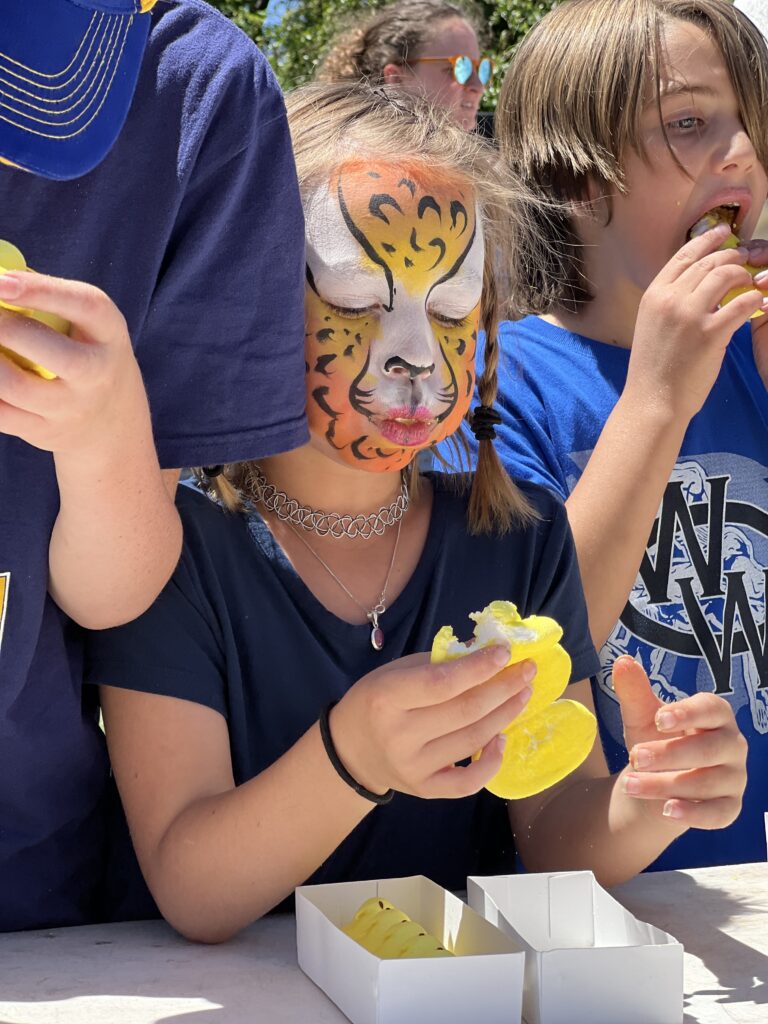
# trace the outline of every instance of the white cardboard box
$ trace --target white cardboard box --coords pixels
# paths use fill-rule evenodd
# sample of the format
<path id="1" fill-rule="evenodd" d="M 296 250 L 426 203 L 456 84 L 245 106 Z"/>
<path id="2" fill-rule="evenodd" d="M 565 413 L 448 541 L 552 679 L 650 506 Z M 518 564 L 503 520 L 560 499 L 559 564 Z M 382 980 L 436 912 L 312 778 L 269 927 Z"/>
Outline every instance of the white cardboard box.
<path id="1" fill-rule="evenodd" d="M 423 876 L 307 886 L 296 889 L 298 965 L 336 1004 L 354 1024 L 469 1024 L 478 1019 L 484 1024 L 519 1024 L 521 1017 L 524 959 L 523 948 L 452 894 Z M 381 960 L 339 929 L 349 923 L 364 900 L 379 895 L 400 908 L 458 955 L 449 958 Z"/>
<path id="2" fill-rule="evenodd" d="M 526 1024 L 681 1024 L 683 1017 L 683 946 L 670 935 L 637 919 L 598 885 L 591 871 L 468 878 L 469 904 L 526 949 L 523 1013 Z"/>

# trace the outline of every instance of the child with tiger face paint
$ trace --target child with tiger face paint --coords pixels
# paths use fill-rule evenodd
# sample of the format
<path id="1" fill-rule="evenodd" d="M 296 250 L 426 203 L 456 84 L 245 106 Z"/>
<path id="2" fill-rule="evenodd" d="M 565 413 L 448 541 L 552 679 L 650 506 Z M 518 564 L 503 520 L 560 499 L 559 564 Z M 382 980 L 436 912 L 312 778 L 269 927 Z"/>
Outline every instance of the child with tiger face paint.
<path id="1" fill-rule="evenodd" d="M 484 252 L 482 226 L 477 220 L 473 192 L 465 182 L 432 173 L 421 165 L 350 162 L 337 169 L 329 183 L 319 186 L 306 203 L 307 263 L 306 310 L 306 345 L 308 414 L 315 445 L 336 460 L 374 473 L 406 468 L 419 450 L 454 433 L 468 410 L 474 384 L 474 362 L 480 313 Z"/>
<path id="2" fill-rule="evenodd" d="M 276 905 L 299 884 L 423 873 L 449 888 L 461 888 L 470 873 L 512 869 L 515 848 L 533 871 L 590 867 L 607 883 L 618 882 L 643 867 L 677 832 L 650 819 L 608 771 L 599 745 L 558 790 L 507 805 L 482 789 L 501 767 L 505 728 L 525 707 L 536 668 L 530 661 L 507 668 L 508 648 L 486 648 L 438 667 L 426 655 L 436 631 L 499 598 L 515 601 L 523 615 L 550 615 L 561 623 L 572 666 L 571 696 L 590 706 L 589 678 L 597 665 L 564 507 L 539 487 L 516 488 L 500 469 L 486 428 L 470 496 L 459 478 L 425 472 L 415 490 L 416 454 L 456 431 L 469 406 L 479 324 L 486 332 L 478 391 L 486 408 L 495 398 L 495 270 L 490 256 L 517 221 L 506 221 L 506 203 L 521 197 L 502 176 L 492 149 L 415 100 L 350 86 L 314 86 L 288 97 L 289 120 L 306 217 L 306 380 L 312 439 L 305 447 L 251 464 L 209 468 L 202 477 L 215 498 L 185 487 L 179 501 L 186 544 L 176 575 L 154 607 L 132 624 L 91 637 L 88 676 L 99 684 L 113 765 L 139 858 L 163 913 L 187 936 L 218 942 Z M 623 692 L 629 701 L 650 694 L 647 677 L 631 662 Z"/>

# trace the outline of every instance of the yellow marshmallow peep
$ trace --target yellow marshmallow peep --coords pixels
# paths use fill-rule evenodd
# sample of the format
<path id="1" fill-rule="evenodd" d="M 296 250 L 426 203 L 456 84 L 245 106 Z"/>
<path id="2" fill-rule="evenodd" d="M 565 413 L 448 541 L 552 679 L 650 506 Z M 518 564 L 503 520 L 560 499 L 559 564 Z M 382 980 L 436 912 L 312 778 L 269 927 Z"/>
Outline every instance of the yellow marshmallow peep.
<path id="1" fill-rule="evenodd" d="M 689 238 L 697 237 L 721 223 L 727 224 L 732 231 L 719 246 L 719 251 L 740 247 L 741 242 L 734 230 L 734 222 L 735 212 L 732 208 L 721 206 L 710 211 L 692 226 L 689 232 Z M 743 287 L 730 290 L 722 299 L 720 305 L 725 305 L 738 296 L 754 289 L 750 287 Z M 743 266 L 749 273 L 753 277 L 767 269 L 766 267 L 756 267 L 748 262 Z M 764 315 L 762 310 L 757 310 L 751 316 L 751 320 Z"/>
<path id="2" fill-rule="evenodd" d="M 0 299 L 0 306 L 39 321 L 59 332 L 65 334 L 69 332 L 70 326 L 69 322 L 54 314 L 13 305 Z M 23 255 L 17 247 L 11 243 L 0 239 L 0 274 L 14 270 L 31 271 Z M 1 345 L 0 352 L 22 368 L 30 371 L 45 379 L 54 379 L 55 375 L 43 367 Z"/>
<path id="3" fill-rule="evenodd" d="M 486 786 L 489 791 L 505 799 L 519 799 L 539 793 L 564 778 L 586 759 L 595 741 L 597 725 L 594 715 L 578 702 L 559 699 L 567 687 L 571 666 L 570 657 L 560 644 L 563 629 L 551 618 L 533 615 L 523 619 L 512 602 L 495 601 L 469 616 L 475 623 L 474 638 L 467 644 L 458 641 L 451 626 L 442 626 L 433 640 L 431 662 L 440 663 L 464 656 L 481 647 L 500 642 L 510 647 L 510 665 L 529 659 L 536 663 L 537 673 L 532 684 L 532 694 L 524 711 L 504 730 L 506 745 L 501 769 Z"/>
<path id="4" fill-rule="evenodd" d="M 411 920 L 408 915 L 394 907 L 392 903 L 379 897 L 372 897 L 364 902 L 358 909 L 353 919 L 342 930 L 370 952 L 382 959 L 391 959 L 417 957 L 430 958 L 450 956 L 454 955 L 444 947 L 418 923 Z"/>

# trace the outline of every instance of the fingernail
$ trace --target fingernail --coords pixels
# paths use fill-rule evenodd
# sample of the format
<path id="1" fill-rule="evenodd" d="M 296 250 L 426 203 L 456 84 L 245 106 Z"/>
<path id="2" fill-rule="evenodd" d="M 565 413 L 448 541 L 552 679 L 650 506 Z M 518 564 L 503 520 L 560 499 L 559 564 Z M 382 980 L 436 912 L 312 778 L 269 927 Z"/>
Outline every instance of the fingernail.
<path id="1" fill-rule="evenodd" d="M 676 801 L 667 801 L 664 805 L 662 812 L 663 816 L 669 817 L 675 819 L 679 819 L 683 817 L 683 813 L 682 809 Z"/>
<path id="2" fill-rule="evenodd" d="M 525 683 L 530 683 L 536 675 L 538 669 L 534 661 L 527 660 L 521 664 L 521 675 Z"/>
<path id="3" fill-rule="evenodd" d="M 531 686 L 526 686 L 519 692 L 518 696 L 520 700 L 523 704 L 527 704 L 533 692 Z"/>
<path id="4" fill-rule="evenodd" d="M 630 760 L 633 768 L 638 769 L 644 769 L 649 767 L 653 760 L 653 755 L 651 751 L 646 748 L 637 748 L 632 752 Z"/>
<path id="5" fill-rule="evenodd" d="M 748 257 L 750 254 L 750 250 L 743 246 L 738 246 L 735 251 L 744 257 Z"/>
<path id="6" fill-rule="evenodd" d="M 656 715 L 655 721 L 658 729 L 662 731 L 666 730 L 670 730 L 675 727 L 677 716 L 675 712 L 664 710 L 660 710 Z"/>
<path id="7" fill-rule="evenodd" d="M 768 283 L 768 271 L 762 271 L 754 277 L 754 283 L 759 286 L 763 285 Z"/>
<path id="8" fill-rule="evenodd" d="M 493 663 L 501 667 L 505 667 L 509 661 L 510 655 L 509 649 L 501 645 L 495 645 L 490 650 L 489 656 Z"/>
<path id="9" fill-rule="evenodd" d="M 506 734 L 502 733 L 496 736 L 496 738 L 499 749 L 502 754 L 506 748 L 507 738 Z"/>
<path id="10" fill-rule="evenodd" d="M 5 298 L 15 298 L 21 293 L 22 287 L 21 282 L 17 279 L 8 275 L 0 274 L 0 295 Z"/>
<path id="11" fill-rule="evenodd" d="M 624 778 L 624 792 L 628 795 L 637 795 L 640 791 L 640 781 L 634 776 L 628 773 Z"/>

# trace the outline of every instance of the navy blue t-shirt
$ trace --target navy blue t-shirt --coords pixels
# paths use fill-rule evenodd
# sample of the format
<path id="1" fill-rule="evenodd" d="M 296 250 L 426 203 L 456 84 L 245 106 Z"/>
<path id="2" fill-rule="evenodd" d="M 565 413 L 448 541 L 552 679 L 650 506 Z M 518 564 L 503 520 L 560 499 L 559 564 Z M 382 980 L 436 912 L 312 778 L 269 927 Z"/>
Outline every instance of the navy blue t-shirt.
<path id="1" fill-rule="evenodd" d="M 178 503 L 185 526 L 185 544 L 177 571 L 152 608 L 130 625 L 88 635 L 85 675 L 88 681 L 190 700 L 212 708 L 227 718 L 235 783 L 240 784 L 260 773 L 288 750 L 317 719 L 324 705 L 341 697 L 354 682 L 378 666 L 412 653 L 430 650 L 434 634 L 443 625 L 452 624 L 458 637 L 468 638 L 473 628 L 467 616 L 496 598 L 514 601 L 522 614 L 549 614 L 564 626 L 564 645 L 573 659 L 572 679 L 592 676 L 599 665 L 590 638 L 576 557 L 563 506 L 543 489 L 524 484 L 524 491 L 542 514 L 539 523 L 504 537 L 466 533 L 466 497 L 456 494 L 440 475 L 431 478 L 435 492 L 430 525 L 423 553 L 409 582 L 380 620 L 387 640 L 381 653 L 371 648 L 369 625 L 347 624 L 326 609 L 301 581 L 257 513 L 249 517 L 230 514 L 191 488 L 180 488 Z M 512 842 L 503 802 L 484 793 L 461 800 L 425 800 L 398 794 L 390 805 L 375 808 L 312 876 L 312 883 L 423 873 L 448 888 L 463 888 L 470 872 L 514 869 Z M 123 904 L 122 914 L 132 916 L 132 909 Z"/>
<path id="2" fill-rule="evenodd" d="M 147 388 L 161 463 L 167 467 L 235 461 L 285 450 L 305 442 L 303 363 L 303 222 L 282 97 L 266 61 L 247 38 L 202 0 L 161 0 L 152 10 L 152 27 L 131 111 L 116 145 L 98 168 L 77 181 L 55 183 L 6 167 L 0 168 L 0 236 L 18 245 L 36 270 L 95 283 L 110 295 L 125 315 Z M 59 503 L 52 456 L 10 436 L 0 439 L 0 930 L 84 923 L 95 916 L 94 894 L 103 862 L 101 802 L 109 770 L 94 708 L 82 708 L 82 653 L 76 633 L 46 595 L 48 543 Z"/>

